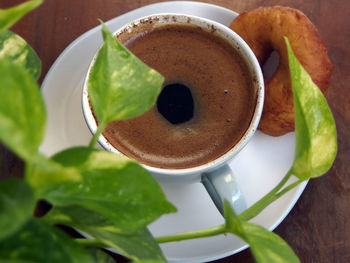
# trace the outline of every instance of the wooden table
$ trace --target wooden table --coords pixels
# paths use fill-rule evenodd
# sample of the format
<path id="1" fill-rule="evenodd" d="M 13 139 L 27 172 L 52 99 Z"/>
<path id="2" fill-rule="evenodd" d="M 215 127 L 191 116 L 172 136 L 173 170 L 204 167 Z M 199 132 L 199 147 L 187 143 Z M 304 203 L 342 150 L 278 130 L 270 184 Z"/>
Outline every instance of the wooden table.
<path id="1" fill-rule="evenodd" d="M 346 0 L 311 0 L 307 1 L 299 0 L 221 0 L 215 1 L 211 0 L 206 2 L 216 4 L 240 12 L 262 6 L 269 6 L 278 4 L 297 8 L 303 11 L 311 20 L 315 24 L 329 51 L 330 58 L 334 65 L 330 88 L 327 97 L 337 123 L 339 149 L 337 158 L 332 168 L 325 176 L 311 181 L 294 208 L 291 212 L 275 231 L 290 244 L 300 258 L 302 262 L 350 262 L 350 85 L 350 9 Z M 80 35 L 98 24 L 97 17 L 105 21 L 134 9 L 160 1 L 146 0 L 46 0 L 43 5 L 16 24 L 12 29 L 28 41 L 38 53 L 43 63 L 43 69 L 41 81 L 55 60 L 67 45 Z M 1 152 L 2 157 L 1 176 L 6 177 L 10 175 L 19 176 L 23 170 L 23 163 L 2 147 Z M 215 262 L 254 262 L 248 250 L 237 254 Z M 0 0 L 0 8 L 5 8 L 23 1 L 15 0 Z"/>

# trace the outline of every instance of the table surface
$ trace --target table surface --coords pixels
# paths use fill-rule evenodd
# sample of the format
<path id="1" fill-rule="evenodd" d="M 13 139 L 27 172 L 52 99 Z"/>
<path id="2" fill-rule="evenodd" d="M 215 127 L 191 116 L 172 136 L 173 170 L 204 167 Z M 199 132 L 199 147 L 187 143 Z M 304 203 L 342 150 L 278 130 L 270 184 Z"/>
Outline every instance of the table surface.
<path id="1" fill-rule="evenodd" d="M 275 232 L 288 242 L 303 262 L 350 262 L 350 135 L 350 92 L 349 88 L 350 78 L 350 10 L 345 0 L 330 1 L 326 0 L 244 0 L 220 0 L 216 1 L 204 1 L 240 12 L 246 11 L 262 6 L 282 5 L 299 9 L 305 13 L 316 26 L 329 51 L 329 55 L 334 67 L 327 99 L 333 112 L 336 122 L 338 134 L 338 154 L 333 166 L 327 174 L 320 178 L 311 180 L 301 197 L 293 209 L 283 222 L 276 228 Z M 160 1 L 144 0 L 58 0 L 45 0 L 44 4 L 17 23 L 12 29 L 28 41 L 37 52 L 42 61 L 42 72 L 41 81 L 55 60 L 64 49 L 68 45 L 81 34 L 98 25 L 97 17 L 105 21 L 137 8 Z M 2 157 L 1 177 L 20 176 L 23 171 L 23 163 L 3 147 L 0 147 L 0 153 Z M 235 255 L 214 262 L 253 262 L 253 258 L 248 249 Z M 4 8 L 23 2 L 16 0 L 0 0 L 0 8 Z M 126 261 L 119 256 L 114 256 L 120 262 Z"/>

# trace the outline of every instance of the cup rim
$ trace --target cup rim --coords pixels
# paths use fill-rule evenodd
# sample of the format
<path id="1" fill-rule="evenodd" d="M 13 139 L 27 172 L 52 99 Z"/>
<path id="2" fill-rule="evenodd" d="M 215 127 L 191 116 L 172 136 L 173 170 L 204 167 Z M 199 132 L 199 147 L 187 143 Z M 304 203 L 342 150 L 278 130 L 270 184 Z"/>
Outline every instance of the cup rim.
<path id="1" fill-rule="evenodd" d="M 262 71 L 258 61 L 252 50 L 240 36 L 232 30 L 224 25 L 209 19 L 191 15 L 174 13 L 159 13 L 142 17 L 134 20 L 126 24 L 114 32 L 113 35 L 116 36 L 126 30 L 130 30 L 133 26 L 146 20 L 153 20 L 157 18 L 161 18 L 170 24 L 190 24 L 205 27 L 209 30 L 215 28 L 215 32 L 232 45 L 244 58 L 250 69 L 252 75 L 252 79 L 256 88 L 256 103 L 252 119 L 247 129 L 239 141 L 227 152 L 215 159 L 207 163 L 192 167 L 184 168 L 161 168 L 148 165 L 138 162 L 142 166 L 150 172 L 156 174 L 178 176 L 183 176 L 191 174 L 199 174 L 204 172 L 211 171 L 225 164 L 235 156 L 247 144 L 254 134 L 258 127 L 262 112 L 264 101 L 264 81 Z M 95 62 L 100 47 L 96 52 L 90 64 L 84 80 L 81 102 L 82 106 L 83 115 L 89 129 L 93 135 L 97 129 L 97 123 L 91 109 L 88 97 L 88 88 L 87 86 L 91 69 Z M 98 143 L 106 150 L 118 154 L 125 155 L 112 146 L 106 138 L 101 134 L 98 139 Z"/>

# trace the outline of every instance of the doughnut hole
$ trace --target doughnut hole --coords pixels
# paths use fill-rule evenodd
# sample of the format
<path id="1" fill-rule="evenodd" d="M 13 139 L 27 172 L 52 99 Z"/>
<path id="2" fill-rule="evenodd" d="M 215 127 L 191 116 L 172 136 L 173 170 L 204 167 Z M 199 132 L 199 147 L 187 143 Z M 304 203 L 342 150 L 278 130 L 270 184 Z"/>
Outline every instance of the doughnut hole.
<path id="1" fill-rule="evenodd" d="M 280 61 L 280 55 L 278 51 L 273 50 L 268 56 L 264 63 L 263 62 L 262 69 L 263 75 L 265 80 L 270 80 L 276 71 L 279 65 Z"/>

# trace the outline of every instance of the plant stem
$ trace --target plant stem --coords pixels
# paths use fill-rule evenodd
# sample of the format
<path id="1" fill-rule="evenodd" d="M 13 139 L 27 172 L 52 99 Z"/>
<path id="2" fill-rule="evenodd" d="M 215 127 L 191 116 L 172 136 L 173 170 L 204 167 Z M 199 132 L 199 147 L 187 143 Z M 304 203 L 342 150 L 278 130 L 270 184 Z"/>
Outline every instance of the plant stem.
<path id="1" fill-rule="evenodd" d="M 259 214 L 263 210 L 274 201 L 282 196 L 295 187 L 304 181 L 299 179 L 299 180 L 289 185 L 283 189 L 281 188 L 285 185 L 292 175 L 289 171 L 276 187 L 275 187 L 266 195 L 240 215 L 239 216 L 240 220 L 248 221 Z M 192 239 L 199 238 L 208 237 L 212 236 L 227 233 L 225 224 L 219 226 L 201 230 L 180 233 L 172 235 L 164 236 L 156 238 L 157 243 L 162 243 Z"/>
<path id="2" fill-rule="evenodd" d="M 277 200 L 279 198 L 289 191 L 298 185 L 302 182 L 304 181 L 300 179 L 299 180 L 293 183 L 286 187 L 275 195 Z"/>
<path id="3" fill-rule="evenodd" d="M 288 172 L 276 187 L 273 188 L 270 192 L 241 214 L 240 213 L 239 218 L 242 220 L 247 221 L 255 217 L 256 216 L 270 204 L 278 198 L 277 194 L 280 190 L 286 183 L 288 181 L 292 174 Z"/>
<path id="4" fill-rule="evenodd" d="M 103 248 L 107 246 L 102 242 L 98 240 L 94 239 L 77 238 L 74 240 L 81 245 L 87 247 L 94 247 Z"/>
<path id="5" fill-rule="evenodd" d="M 96 145 L 98 138 L 105 128 L 106 126 L 105 122 L 101 122 L 98 126 L 96 131 L 91 140 L 89 144 L 89 147 L 92 148 Z"/>
<path id="6" fill-rule="evenodd" d="M 171 235 L 159 237 L 155 238 L 158 243 L 164 243 L 169 242 L 186 240 L 191 239 L 207 237 L 213 236 L 226 233 L 226 228 L 225 224 L 219 226 L 205 229 L 201 230 L 187 232 Z"/>

